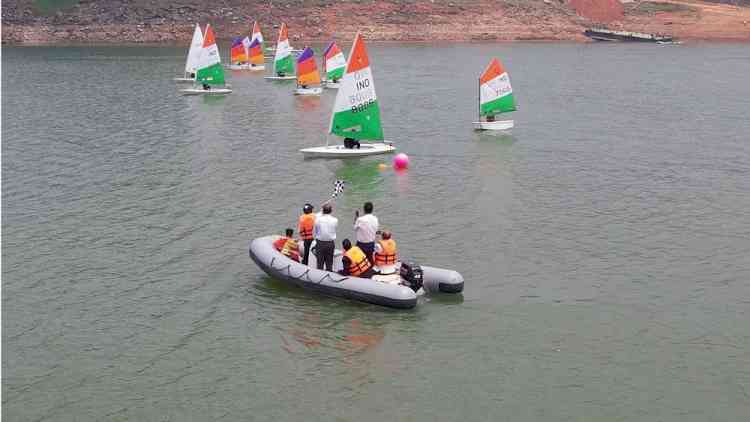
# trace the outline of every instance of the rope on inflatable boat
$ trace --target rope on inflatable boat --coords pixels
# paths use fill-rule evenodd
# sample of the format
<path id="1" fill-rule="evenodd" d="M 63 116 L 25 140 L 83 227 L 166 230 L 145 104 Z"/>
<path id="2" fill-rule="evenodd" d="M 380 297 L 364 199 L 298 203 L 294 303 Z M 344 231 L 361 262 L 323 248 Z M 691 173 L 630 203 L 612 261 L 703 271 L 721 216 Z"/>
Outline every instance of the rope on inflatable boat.
<path id="1" fill-rule="evenodd" d="M 305 271 L 297 276 L 294 276 L 291 272 L 291 264 L 287 264 L 285 267 L 283 266 L 276 268 L 274 265 L 276 257 L 272 257 L 272 258 L 268 265 L 273 270 L 283 274 L 285 270 L 287 274 L 290 277 L 301 280 L 304 276 L 309 282 L 320 284 L 327 278 L 334 283 L 340 283 L 348 279 L 350 277 L 344 277 L 338 280 L 334 279 L 329 272 L 326 271 L 324 276 L 317 281 L 310 278 L 310 272 L 312 268 L 308 267 Z"/>

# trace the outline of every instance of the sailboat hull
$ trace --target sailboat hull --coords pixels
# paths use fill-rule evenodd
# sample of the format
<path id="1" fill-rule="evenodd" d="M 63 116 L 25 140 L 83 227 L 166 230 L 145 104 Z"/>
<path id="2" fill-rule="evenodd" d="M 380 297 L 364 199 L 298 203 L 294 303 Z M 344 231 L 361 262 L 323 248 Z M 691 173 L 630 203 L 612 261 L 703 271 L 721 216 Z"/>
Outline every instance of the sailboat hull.
<path id="1" fill-rule="evenodd" d="M 323 92 L 321 87 L 314 87 L 312 88 L 296 88 L 294 95 L 300 95 L 304 96 L 307 95 L 319 95 Z"/>
<path id="2" fill-rule="evenodd" d="M 231 64 L 226 67 L 230 70 L 246 70 L 250 69 L 249 65 L 247 64 Z"/>
<path id="3" fill-rule="evenodd" d="M 264 76 L 264 79 L 275 80 L 295 80 L 297 76 L 293 75 L 288 75 L 286 76 Z"/>
<path id="4" fill-rule="evenodd" d="M 386 154 L 395 152 L 396 148 L 390 143 L 374 143 L 372 144 L 362 143 L 360 148 L 347 149 L 342 145 L 334 145 L 309 148 L 300 150 L 303 154 L 305 158 L 355 158 L 373 155 Z"/>
<path id="5" fill-rule="evenodd" d="M 488 122 L 484 121 L 478 122 L 473 122 L 474 128 L 476 130 L 501 131 L 509 130 L 514 127 L 514 120 L 508 120 L 506 121 L 500 121 Z"/>
<path id="6" fill-rule="evenodd" d="M 332 89 L 338 89 L 340 86 L 340 82 L 326 82 L 324 86 L 325 88 Z"/>
<path id="7" fill-rule="evenodd" d="M 254 71 L 261 71 L 265 70 L 265 66 L 263 65 L 250 65 L 249 70 Z"/>
<path id="8" fill-rule="evenodd" d="M 201 88 L 186 88 L 179 91 L 184 95 L 206 95 L 213 96 L 222 95 L 226 95 L 232 92 L 232 90 L 227 88 L 213 88 L 209 90 L 205 90 Z"/>
<path id="9" fill-rule="evenodd" d="M 172 79 L 174 80 L 172 81 L 179 83 L 194 83 L 195 81 L 195 79 L 194 78 L 176 77 Z"/>

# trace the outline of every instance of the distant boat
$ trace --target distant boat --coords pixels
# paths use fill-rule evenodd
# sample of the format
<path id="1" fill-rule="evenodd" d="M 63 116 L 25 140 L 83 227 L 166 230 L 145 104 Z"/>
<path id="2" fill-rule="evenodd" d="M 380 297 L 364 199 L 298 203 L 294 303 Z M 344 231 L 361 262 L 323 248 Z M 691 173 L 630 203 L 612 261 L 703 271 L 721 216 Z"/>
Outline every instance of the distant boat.
<path id="1" fill-rule="evenodd" d="M 188 53 L 183 77 L 174 78 L 175 81 L 180 82 L 194 82 L 195 80 L 196 65 L 198 57 L 203 44 L 203 35 L 199 25 L 196 24 L 193 36 Z"/>
<path id="2" fill-rule="evenodd" d="M 196 84 L 191 88 L 179 90 L 185 95 L 225 95 L 232 92 L 225 83 L 225 77 L 224 70 L 222 66 L 218 48 L 212 28 L 207 24 L 203 45 L 198 56 L 196 76 Z M 201 84 L 202 86 L 196 85 Z"/>
<path id="3" fill-rule="evenodd" d="M 479 120 L 473 123 L 475 130 L 507 130 L 513 128 L 514 124 L 513 120 L 501 121 L 496 121 L 495 116 L 499 114 L 515 111 L 516 107 L 509 78 L 507 73 L 498 59 L 493 58 L 479 79 Z"/>
<path id="4" fill-rule="evenodd" d="M 255 71 L 261 71 L 265 69 L 265 61 L 264 56 L 262 50 L 262 41 L 258 38 L 253 38 L 249 46 L 248 51 L 250 65 L 249 69 Z"/>
<path id="5" fill-rule="evenodd" d="M 289 80 L 296 79 L 294 72 L 294 63 L 291 54 L 291 49 L 288 38 L 288 32 L 286 24 L 282 23 L 279 33 L 274 61 L 273 71 L 272 75 L 264 77 L 267 79 L 280 80 Z"/>
<path id="6" fill-rule="evenodd" d="M 314 56 L 314 52 L 311 48 L 307 47 L 297 59 L 297 87 L 294 93 L 296 95 L 320 95 L 322 91 L 320 75 Z"/>
<path id="7" fill-rule="evenodd" d="M 329 132 L 334 135 L 363 142 L 359 148 L 347 148 L 343 145 L 329 145 L 299 150 L 307 157 L 350 158 L 370 155 L 390 153 L 396 150 L 392 143 L 384 141 L 379 108 L 374 86 L 374 82 L 364 41 L 359 32 L 355 38 L 350 54 L 346 70 L 341 80 L 341 86 L 337 94 L 330 123 Z"/>
<path id="8" fill-rule="evenodd" d="M 605 28 L 589 28 L 584 31 L 584 35 L 596 41 L 611 41 L 634 42 L 668 43 L 676 43 L 672 37 L 668 35 L 642 33 L 629 31 L 610 30 Z"/>
<path id="9" fill-rule="evenodd" d="M 326 76 L 325 87 L 328 88 L 339 88 L 340 85 L 339 80 L 343 77 L 346 66 L 346 59 L 342 51 L 338 47 L 335 42 L 331 42 L 324 52 L 324 72 Z"/>
<path id="10" fill-rule="evenodd" d="M 235 37 L 233 40 L 230 51 L 230 63 L 228 66 L 229 69 L 234 70 L 240 70 L 249 69 L 246 47 L 241 37 Z"/>

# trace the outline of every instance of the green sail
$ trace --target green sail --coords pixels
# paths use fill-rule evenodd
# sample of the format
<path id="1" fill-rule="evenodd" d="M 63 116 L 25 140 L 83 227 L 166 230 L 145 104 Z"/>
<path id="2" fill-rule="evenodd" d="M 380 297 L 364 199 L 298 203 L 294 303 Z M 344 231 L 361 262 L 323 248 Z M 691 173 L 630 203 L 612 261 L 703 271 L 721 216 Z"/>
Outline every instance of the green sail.
<path id="1" fill-rule="evenodd" d="M 275 62 L 274 69 L 277 74 L 282 73 L 286 75 L 294 75 L 294 64 L 291 55 L 289 55 Z"/>
<path id="2" fill-rule="evenodd" d="M 332 70 L 327 72 L 327 80 L 331 81 L 334 80 L 338 80 L 342 78 L 344 74 L 345 68 L 346 67 L 340 67 L 340 68 Z"/>
<path id="3" fill-rule="evenodd" d="M 513 95 L 512 93 L 496 99 L 492 101 L 482 104 L 480 111 L 482 116 L 492 116 L 501 113 L 515 111 L 516 107 Z"/>
<path id="4" fill-rule="evenodd" d="M 331 133 L 342 137 L 360 140 L 365 140 L 382 141 L 384 138 L 382 129 L 378 102 L 376 100 L 369 103 L 360 110 L 347 109 L 334 114 L 331 124 Z"/>
<path id="5" fill-rule="evenodd" d="M 220 62 L 215 64 L 198 70 L 196 76 L 197 82 L 202 83 L 209 85 L 224 85 L 225 83 L 224 71 Z"/>

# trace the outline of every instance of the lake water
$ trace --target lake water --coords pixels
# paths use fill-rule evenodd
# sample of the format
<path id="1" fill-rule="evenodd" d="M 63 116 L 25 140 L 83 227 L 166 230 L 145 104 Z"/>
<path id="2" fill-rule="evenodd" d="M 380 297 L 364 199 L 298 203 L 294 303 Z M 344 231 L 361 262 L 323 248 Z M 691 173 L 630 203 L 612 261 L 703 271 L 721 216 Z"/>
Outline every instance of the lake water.
<path id="1" fill-rule="evenodd" d="M 227 76 L 236 92 L 226 98 L 181 97 L 171 79 L 183 71 L 183 47 L 2 48 L 2 417 L 8 420 L 105 420 L 536 421 L 739 421 L 750 413 L 750 45 L 704 44 L 699 45 L 515 44 L 370 45 L 370 55 L 386 136 L 411 157 L 411 169 L 401 174 L 377 168 L 390 156 L 352 161 L 303 160 L 298 149 L 323 144 L 336 92 L 327 90 L 320 98 L 294 98 L 291 83 L 268 82 L 259 75 L 234 73 Z M 347 180 L 347 189 L 336 204 L 340 238 L 351 237 L 353 212 L 370 200 L 383 226 L 393 230 L 401 255 L 427 265 L 456 269 L 467 279 L 463 295 L 424 296 L 414 311 L 400 311 L 312 294 L 269 278 L 247 256 L 249 240 L 293 226 L 304 202 L 321 203 L 337 178 Z M 509 71 L 519 107 L 512 136 L 473 133 L 478 76 L 492 56 L 500 57 Z"/>

